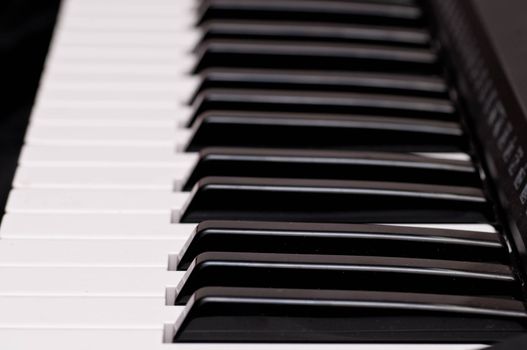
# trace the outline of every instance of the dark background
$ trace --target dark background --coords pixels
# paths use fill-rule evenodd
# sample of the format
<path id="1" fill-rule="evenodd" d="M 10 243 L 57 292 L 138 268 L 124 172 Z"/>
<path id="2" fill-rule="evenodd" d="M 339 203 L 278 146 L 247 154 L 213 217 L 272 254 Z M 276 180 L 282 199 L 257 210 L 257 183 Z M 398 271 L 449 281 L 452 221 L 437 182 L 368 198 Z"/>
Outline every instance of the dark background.
<path id="1" fill-rule="evenodd" d="M 3 211 L 12 180 L 29 115 L 38 85 L 40 75 L 52 33 L 60 0 L 0 0 L 0 7 L 0 168 L 0 216 Z"/>

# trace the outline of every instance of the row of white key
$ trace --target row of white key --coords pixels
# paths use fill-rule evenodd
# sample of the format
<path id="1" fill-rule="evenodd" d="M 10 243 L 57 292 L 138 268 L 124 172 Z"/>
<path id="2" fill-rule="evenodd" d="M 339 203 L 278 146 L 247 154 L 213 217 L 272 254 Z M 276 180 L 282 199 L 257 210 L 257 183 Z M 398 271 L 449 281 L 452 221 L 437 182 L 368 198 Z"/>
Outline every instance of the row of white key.
<path id="1" fill-rule="evenodd" d="M 47 189 L 32 189 L 32 174 L 25 178 L 26 168 L 22 159 L 13 191 L 10 196 L 1 230 L 0 250 L 10 251 L 2 257 L 0 273 L 3 283 L 0 292 L 0 342 L 11 349 L 54 348 L 84 342 L 87 337 L 95 348 L 155 349 L 163 347 L 162 338 L 163 325 L 177 320 L 182 306 L 165 306 L 166 287 L 177 284 L 182 273 L 167 270 L 169 254 L 175 254 L 193 229 L 192 225 L 171 225 L 171 210 L 182 206 L 186 196 L 173 193 L 173 180 L 164 175 L 153 180 L 163 188 L 133 188 L 140 179 L 152 179 L 152 169 L 159 170 L 155 163 L 153 168 L 143 164 L 140 170 L 126 169 L 136 177 L 127 182 L 125 174 L 84 168 L 79 172 L 64 171 L 65 178 L 75 182 L 75 176 L 111 179 L 107 190 L 92 190 L 88 187 L 74 192 L 51 186 Z M 121 2 L 93 3 L 78 0 L 64 2 L 26 139 L 26 147 L 37 149 L 55 146 L 78 156 L 75 148 L 85 146 L 87 153 L 95 145 L 124 149 L 144 146 L 161 154 L 148 159 L 163 157 L 169 152 L 173 153 L 185 143 L 188 132 L 178 129 L 178 118 L 184 118 L 185 100 L 193 87 L 193 81 L 187 73 L 191 66 L 191 49 L 198 34 L 191 29 L 193 1 L 178 1 L 177 5 L 162 1 L 150 4 L 136 2 L 129 7 Z M 28 236 L 14 234 L 13 217 L 34 232 Z M 58 332 L 46 343 L 32 335 L 44 328 Z M 149 68 L 157 65 L 176 67 L 168 78 Z M 161 169 L 177 178 L 182 169 L 173 163 Z M 38 221 L 62 225 L 63 230 L 47 230 Z M 107 342 L 108 329 L 126 333 Z M 127 111 L 135 111 L 131 119 L 142 123 L 128 126 Z M 83 329 L 85 336 L 73 338 L 70 329 Z M 105 123 L 112 114 L 122 123 L 112 126 Z M 24 337 L 13 337 L 13 330 L 24 330 Z M 72 235 L 76 227 L 81 228 L 82 238 Z M 120 191 L 111 186 L 112 181 L 122 183 Z M 78 213 L 84 218 L 76 222 L 74 213 Z M 82 224 L 87 215 L 91 223 Z M 81 124 L 70 124 L 72 119 Z"/>

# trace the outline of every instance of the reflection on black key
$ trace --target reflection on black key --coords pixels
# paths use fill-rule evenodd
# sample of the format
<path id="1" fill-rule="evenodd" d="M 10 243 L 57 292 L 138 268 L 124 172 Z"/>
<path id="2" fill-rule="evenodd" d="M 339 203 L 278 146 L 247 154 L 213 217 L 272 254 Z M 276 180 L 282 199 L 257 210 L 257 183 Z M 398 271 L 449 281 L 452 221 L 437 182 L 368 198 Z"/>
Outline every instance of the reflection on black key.
<path id="1" fill-rule="evenodd" d="M 416 26 L 421 25 L 421 9 L 415 6 L 406 4 L 405 5 L 381 3 L 370 3 L 358 1 L 336 1 L 326 0 L 322 1 L 302 0 L 204 0 L 200 8 L 200 23 L 212 19 L 262 19 L 298 21 L 306 20 L 317 22 L 328 22 L 361 23 L 391 25 L 409 25 Z"/>
<path id="2" fill-rule="evenodd" d="M 312 91 L 377 93 L 416 96 L 446 97 L 447 87 L 443 80 L 436 76 L 414 75 L 385 74 L 370 72 L 336 72 L 260 69 L 232 69 L 211 68 L 202 72 L 201 76 L 202 82 L 192 101 L 194 101 L 197 95 L 205 89 L 214 88 L 230 88 L 235 89 Z"/>
<path id="3" fill-rule="evenodd" d="M 223 176 L 289 178 L 320 179 L 381 181 L 437 184 L 479 187 L 480 183 L 476 170 L 470 162 L 462 161 L 438 159 L 401 153 L 350 152 L 276 149 L 244 148 L 205 148 L 200 153 L 199 161 L 184 184 L 183 189 L 189 192 L 199 179 L 209 176 Z"/>
<path id="4" fill-rule="evenodd" d="M 423 47 L 430 44 L 430 36 L 426 30 L 414 28 L 343 24 L 325 24 L 309 22 L 263 21 L 247 21 L 233 20 L 225 21 L 211 20 L 202 25 L 204 35 L 202 40 L 217 39 L 239 39 L 262 40 L 283 40 L 300 42 L 305 41 L 322 41 L 326 43 L 334 42 L 339 43 L 369 43 L 399 46 Z"/>
<path id="5" fill-rule="evenodd" d="M 178 285 L 175 302 L 179 304 L 184 304 L 197 289 L 204 287 L 242 287 L 246 288 L 358 290 L 371 290 L 483 296 L 487 295 L 521 299 L 521 291 L 516 284 L 510 268 L 506 265 L 485 263 L 442 260 L 370 256 L 314 255 L 217 252 L 207 252 L 197 256 Z"/>
<path id="6" fill-rule="evenodd" d="M 490 209 L 481 190 L 468 187 L 462 187 L 380 182 L 253 178 L 209 177 L 199 181 L 186 205 L 178 215 L 181 222 L 200 222 L 206 220 L 240 220 L 328 222 L 343 223 L 373 222 L 384 223 L 467 223 L 488 222 L 493 220 Z"/>
<path id="7" fill-rule="evenodd" d="M 492 298 L 369 291 L 341 291 L 234 288 L 204 288 L 197 291 L 186 306 L 183 315 L 174 326 L 166 328 L 165 342 L 319 342 L 323 343 L 340 342 L 464 342 L 483 343 L 519 334 L 526 330 L 526 314 L 522 302 Z"/>
<path id="8" fill-rule="evenodd" d="M 436 54 L 427 49 L 413 48 L 399 48 L 388 46 L 357 44 L 338 44 L 310 42 L 263 41 L 229 40 L 218 40 L 212 39 L 204 42 L 197 48 L 198 62 L 194 71 L 199 72 L 212 67 L 261 68 L 283 69 L 334 70 L 343 70 L 354 71 L 361 70 L 403 73 L 439 73 Z"/>
<path id="9" fill-rule="evenodd" d="M 184 271 L 198 255 L 205 252 L 238 252 L 339 255 L 361 255 L 393 257 L 406 257 L 466 261 L 493 262 L 507 263 L 509 258 L 496 233 L 381 225 L 367 225 L 263 222 L 243 221 L 206 221 L 199 224 L 179 254 L 177 268 Z M 175 264 L 169 267 L 175 269 Z"/>
<path id="10" fill-rule="evenodd" d="M 370 150 L 396 152 L 459 152 L 467 149 L 463 132 L 459 124 L 451 122 L 434 121 L 416 118 L 379 117 L 374 116 L 307 114 L 268 112 L 210 111 L 200 115 L 196 121 L 193 134 L 188 143 L 186 151 L 198 151 L 206 147 L 244 147 L 342 150 Z"/>
<path id="11" fill-rule="evenodd" d="M 437 120 L 457 120 L 454 107 L 448 99 L 437 99 L 374 94 L 340 93 L 292 91 L 257 90 L 217 89 L 208 89 L 199 94 L 194 103 L 194 115 L 189 122 L 189 126 L 193 124 L 197 116 L 204 112 L 213 110 L 263 111 L 301 113 L 330 113 L 349 114 L 387 115 Z"/>

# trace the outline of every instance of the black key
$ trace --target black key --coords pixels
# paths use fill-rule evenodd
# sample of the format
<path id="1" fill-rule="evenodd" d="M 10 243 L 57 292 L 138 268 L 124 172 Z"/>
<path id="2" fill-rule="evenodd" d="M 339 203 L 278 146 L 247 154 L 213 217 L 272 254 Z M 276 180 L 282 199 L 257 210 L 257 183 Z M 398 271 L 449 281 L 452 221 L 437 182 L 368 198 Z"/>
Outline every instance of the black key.
<path id="1" fill-rule="evenodd" d="M 340 150 L 355 150 L 402 152 L 455 152 L 466 151 L 468 147 L 459 123 L 436 121 L 414 118 L 406 118 L 348 115 L 336 115 L 266 112 L 208 111 L 200 115 L 196 121 L 193 134 L 186 147 L 186 151 L 198 151 L 206 147 L 241 147 Z"/>
<path id="2" fill-rule="evenodd" d="M 181 222 L 200 222 L 206 220 L 230 220 L 283 221 L 353 223 L 365 222 L 392 223 L 464 223 L 487 222 L 493 220 L 491 211 L 481 190 L 467 187 L 462 187 L 383 182 L 287 179 L 217 177 L 208 177 L 199 182 L 186 206 L 179 212 Z"/>
<path id="3" fill-rule="evenodd" d="M 186 306 L 181 319 L 174 325 L 166 328 L 165 342 L 299 342 L 341 343 L 352 342 L 467 342 L 478 343 L 494 341 L 523 333 L 526 328 L 526 313 L 522 302 L 495 298 L 364 291 L 289 290 L 238 288 L 204 288 L 197 291 Z"/>
<path id="4" fill-rule="evenodd" d="M 264 253 L 375 256 L 418 258 L 469 261 L 508 263 L 508 255 L 496 233 L 378 225 L 368 225 L 262 222 L 240 221 L 206 221 L 199 224 L 178 256 L 177 263 L 171 264 L 171 269 L 185 270 L 199 254 L 207 252 L 241 252 Z"/>
<path id="5" fill-rule="evenodd" d="M 323 70 L 336 71 L 354 71 L 361 70 L 419 74 L 426 73 L 440 73 L 437 63 L 437 55 L 428 49 L 414 48 L 397 48 L 388 46 L 357 44 L 343 44 L 314 42 L 260 41 L 238 40 L 205 40 L 197 49 L 198 61 L 194 71 L 200 72 L 208 68 L 217 67 L 254 68 Z"/>
<path id="6" fill-rule="evenodd" d="M 208 176 L 226 176 L 317 179 L 358 180 L 400 182 L 421 183 L 480 187 L 479 176 L 471 162 L 439 159 L 401 153 L 349 152 L 279 149 L 239 148 L 205 148 L 200 153 L 200 159 L 183 186 L 183 190 L 188 191 L 201 179 Z"/>
<path id="7" fill-rule="evenodd" d="M 368 43 L 386 45 L 417 47 L 426 47 L 430 42 L 430 35 L 426 30 L 418 28 L 390 27 L 363 25 L 337 24 L 326 24 L 305 22 L 263 21 L 246 21 L 234 20 L 224 21 L 212 20 L 201 25 L 204 32 L 202 40 L 217 39 L 238 39 L 261 40 L 283 40 L 300 42 L 305 41 L 321 41 L 327 43 Z"/>
<path id="8" fill-rule="evenodd" d="M 199 94 L 194 103 L 194 114 L 189 123 L 189 127 L 193 124 L 197 117 L 204 112 L 214 110 L 273 112 L 305 113 L 361 114 L 382 116 L 387 115 L 407 118 L 412 117 L 435 120 L 457 120 L 454 107 L 448 99 L 437 99 L 374 94 L 313 92 L 297 91 L 218 89 L 207 89 Z"/>
<path id="9" fill-rule="evenodd" d="M 391 25 L 405 25 L 418 26 L 422 25 L 421 19 L 422 11 L 418 6 L 380 3 L 370 3 L 358 1 L 333 1 L 327 0 L 323 1 L 297 0 L 204 0 L 200 7 L 200 23 L 212 19 L 276 20 L 348 23 L 361 23 Z"/>
<path id="10" fill-rule="evenodd" d="M 192 99 L 193 102 L 198 94 L 206 89 L 217 88 L 268 90 L 285 90 L 308 91 L 378 93 L 384 94 L 437 97 L 446 97 L 447 87 L 443 80 L 437 77 L 424 75 L 409 75 L 356 72 L 307 71 L 262 69 L 258 70 L 238 69 L 226 69 L 214 68 L 203 71 L 201 75 L 202 83 Z"/>
<path id="11" fill-rule="evenodd" d="M 314 255 L 220 252 L 209 252 L 198 255 L 192 263 L 176 288 L 175 304 L 185 304 L 196 290 L 205 287 L 228 287 L 290 289 L 368 290 L 403 292 L 430 293 L 475 296 L 498 296 L 504 298 L 522 299 L 522 293 L 516 282 L 508 265 L 473 262 L 442 260 L 370 256 Z"/>

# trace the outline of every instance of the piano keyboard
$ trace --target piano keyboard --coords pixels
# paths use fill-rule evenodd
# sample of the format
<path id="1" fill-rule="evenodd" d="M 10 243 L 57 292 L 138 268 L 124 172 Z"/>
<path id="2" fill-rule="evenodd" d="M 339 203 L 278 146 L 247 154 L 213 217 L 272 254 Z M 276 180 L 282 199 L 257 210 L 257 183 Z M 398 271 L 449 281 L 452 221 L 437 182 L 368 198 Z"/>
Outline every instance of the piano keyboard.
<path id="1" fill-rule="evenodd" d="M 265 349 L 271 345 L 278 349 L 479 349 L 486 343 L 525 331 L 527 315 L 519 283 L 475 151 L 447 85 L 437 48 L 427 28 L 425 12 L 412 0 L 346 1 L 282 0 L 64 0 L 0 231 L 0 345 L 8 350 L 49 349 Z"/>

